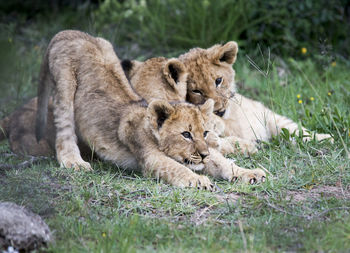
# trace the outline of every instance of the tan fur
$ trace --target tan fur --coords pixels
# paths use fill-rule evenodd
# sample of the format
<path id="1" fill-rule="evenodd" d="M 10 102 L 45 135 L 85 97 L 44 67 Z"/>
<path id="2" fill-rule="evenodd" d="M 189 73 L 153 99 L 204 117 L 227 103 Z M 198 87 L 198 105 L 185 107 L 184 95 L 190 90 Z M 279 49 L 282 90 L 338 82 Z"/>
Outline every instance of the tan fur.
<path id="1" fill-rule="evenodd" d="M 282 128 L 288 129 L 290 133 L 294 132 L 298 133 L 298 125 L 290 119 L 273 112 L 260 103 L 244 97 L 239 94 L 235 94 L 235 85 L 234 80 L 235 72 L 232 68 L 232 64 L 235 62 L 238 49 L 237 44 L 232 41 L 222 45 L 216 45 L 207 49 L 202 49 L 198 48 L 192 49 L 187 53 L 178 58 L 182 60 L 189 72 L 188 78 L 187 101 L 196 104 L 200 104 L 208 98 L 212 98 L 216 101 L 215 108 L 216 112 L 225 112 L 221 116 L 225 126 L 224 131 L 218 134 L 225 137 L 225 143 L 238 143 L 244 152 L 253 153 L 257 151 L 254 142 L 256 140 L 267 140 L 280 133 Z M 307 129 L 302 128 L 305 141 L 315 137 L 318 141 L 332 137 L 328 134 L 309 134 Z M 223 77 L 223 83 L 218 87 L 215 86 L 214 81 L 216 77 Z M 230 151 L 230 145 L 224 145 L 228 149 L 225 151 Z M 197 90 L 201 91 L 201 95 L 195 92 Z M 220 122 L 220 119 L 215 120 Z"/>
<path id="2" fill-rule="evenodd" d="M 163 57 L 158 57 L 149 59 L 144 62 L 135 61 L 131 61 L 129 68 L 123 67 L 126 74 L 136 92 L 142 96 L 146 101 L 150 101 L 153 99 L 163 99 L 172 102 L 185 101 L 187 88 L 187 71 L 182 63 L 177 59 L 167 59 Z"/>
<path id="3" fill-rule="evenodd" d="M 279 135 L 283 127 L 291 133 L 299 134 L 299 128 L 297 123 L 286 117 L 273 112 L 261 103 L 245 97 L 237 93 L 230 103 L 228 114 L 224 116 L 225 126 L 225 136 L 236 136 L 249 141 L 258 140 L 268 141 L 273 136 Z M 328 134 L 321 134 L 313 133 L 302 126 L 303 141 L 307 141 L 313 138 L 319 141 L 325 139 L 329 139 L 333 141 L 332 137 Z M 240 118 L 239 122 L 236 121 Z"/>
<path id="4" fill-rule="evenodd" d="M 41 140 L 37 142 L 35 134 L 35 122 L 37 111 L 37 98 L 33 98 L 25 104 L 0 121 L 0 141 L 7 138 L 10 145 L 10 149 L 15 153 L 21 155 L 44 156 L 48 157 L 55 155 L 55 143 L 56 133 L 54 124 L 52 99 L 48 100 L 47 122 L 45 130 L 45 134 Z M 83 157 L 91 158 L 92 152 L 84 143 L 78 141 L 78 145 Z"/>
<path id="5" fill-rule="evenodd" d="M 4 119 L 0 121 L 1 128 L 6 132 L 4 137 L 8 138 L 11 150 L 16 153 L 22 155 L 45 156 L 50 156 L 54 155 L 55 130 L 53 122 L 52 108 L 50 104 L 49 110 L 48 123 L 46 126 L 47 135 L 38 142 L 36 141 L 35 134 L 35 119 L 37 108 L 37 100 L 38 99 L 34 98 Z M 0 138 L 1 140 L 5 138 Z"/>
<path id="6" fill-rule="evenodd" d="M 179 58 L 184 64 L 188 72 L 187 89 L 186 101 L 196 104 L 202 104 L 206 99 L 211 98 L 215 101 L 215 113 L 222 117 L 213 117 L 208 121 L 210 125 L 208 129 L 214 129 L 215 134 L 211 133 L 210 137 L 212 146 L 216 144 L 219 149 L 225 154 L 237 152 L 239 150 L 245 153 L 253 153 L 257 151 L 255 140 L 267 140 L 280 133 L 282 128 L 288 129 L 290 133 L 294 132 L 299 133 L 297 124 L 289 119 L 273 112 L 259 102 L 247 98 L 235 93 L 236 89 L 234 80 L 235 72 L 231 67 L 235 61 L 238 50 L 238 45 L 232 41 L 222 45 L 216 45 L 207 49 L 195 48 L 180 56 Z M 305 141 L 309 140 L 314 137 L 318 140 L 328 139 L 332 140 L 330 135 L 326 134 L 319 134 L 311 133 L 303 127 L 303 136 Z M 159 96 L 153 87 L 148 86 L 146 82 L 142 87 L 143 90 L 139 94 L 145 95 L 146 99 Z M 134 84 L 134 76 L 138 76 L 138 68 L 143 64 L 133 60 L 135 68 L 130 70 L 128 74 L 133 86 Z M 223 81 L 217 88 L 214 82 L 218 77 L 222 77 Z M 138 91 L 138 87 L 134 88 Z M 239 149 L 236 148 L 236 143 Z"/>
<path id="7" fill-rule="evenodd" d="M 122 70 L 118 60 L 115 56 L 112 45 L 102 38 L 95 38 L 85 33 L 77 31 L 64 31 L 57 34 L 51 41 L 44 59 L 42 69 L 39 86 L 39 110 L 45 109 L 45 104 L 40 104 L 40 101 L 45 101 L 48 96 L 47 89 L 53 85 L 55 86 L 53 99 L 54 107 L 54 114 L 56 130 L 56 148 L 57 158 L 62 166 L 68 167 L 79 166 L 90 169 L 90 164 L 86 162 L 81 158 L 77 144 L 77 136 L 75 135 L 74 114 L 74 98 L 78 83 L 83 82 L 89 78 L 104 85 L 104 80 L 99 80 L 93 76 L 96 72 L 101 71 L 102 76 L 105 71 L 109 71 L 110 76 L 116 79 L 121 78 L 120 84 L 128 95 L 127 97 L 121 97 L 119 102 L 125 102 L 129 99 L 138 99 L 137 95 L 133 93 L 124 76 L 119 74 Z M 39 111 L 37 119 L 37 125 L 39 129 L 45 126 L 45 122 L 39 122 L 43 117 L 43 113 Z M 107 88 L 107 92 L 116 88 L 112 86 Z M 95 71 L 93 68 L 99 66 L 105 66 Z M 37 133 L 43 133 L 43 130 L 38 130 Z M 49 79 L 53 84 L 47 83 Z M 85 77 L 81 81 L 80 77 Z M 87 65 L 91 68 L 86 68 Z M 38 139 L 41 139 L 39 134 Z"/>
<path id="8" fill-rule="evenodd" d="M 180 56 L 179 59 L 183 62 L 189 73 L 187 84 L 187 101 L 196 104 L 203 104 L 209 97 L 215 101 L 215 106 L 214 110 L 218 114 L 224 113 L 228 105 L 230 98 L 233 97 L 235 90 L 235 86 L 234 81 L 235 73 L 232 68 L 232 64 L 236 61 L 236 56 L 238 51 L 238 47 L 236 42 L 231 41 L 223 45 L 215 45 L 207 49 L 195 48 Z M 222 82 L 218 85 L 215 84 L 217 78 L 222 78 Z"/>
<path id="9" fill-rule="evenodd" d="M 95 38 L 77 31 L 64 31 L 55 36 L 51 42 L 46 55 L 48 67 L 43 66 L 48 72 L 42 71 L 43 80 L 49 79 L 44 75 L 50 75 L 54 88 L 54 109 L 55 125 L 57 130 L 56 139 L 56 146 L 57 158 L 62 166 L 89 169 L 90 165 L 81 159 L 76 142 L 76 134 L 97 153 L 99 157 L 114 162 L 120 166 L 132 168 L 141 168 L 144 173 L 153 175 L 177 186 L 188 186 L 209 189 L 213 187 L 208 178 L 194 173 L 183 164 L 195 170 L 202 170 L 206 161 L 210 161 L 207 143 L 204 141 L 205 123 L 203 116 L 211 114 L 214 106 L 211 99 L 200 108 L 184 103 L 171 105 L 163 100 L 156 100 L 146 106 L 141 97 L 134 92 L 128 82 L 122 70 L 118 59 L 109 43 L 101 38 Z M 169 64 L 176 67 L 177 73 L 182 71 L 181 62 L 174 60 L 165 64 L 165 59 L 159 61 L 163 70 L 160 75 L 151 75 L 171 84 L 172 79 L 184 82 L 186 76 L 179 75 L 175 78 L 173 74 L 167 72 Z M 252 173 L 239 173 L 228 166 L 220 169 L 219 176 L 223 177 L 224 172 L 243 177 L 248 177 Z M 42 87 L 46 82 L 41 82 L 39 88 L 39 100 L 45 101 L 49 93 Z M 38 122 L 45 118 L 40 114 L 46 111 L 39 107 Z M 181 135 L 185 131 L 190 132 L 193 138 L 189 139 Z M 257 175 L 252 175 L 257 180 L 262 181 L 265 174 Z M 159 72 L 159 67 L 154 70 Z"/>
<path id="10" fill-rule="evenodd" d="M 235 62 L 238 49 L 236 42 L 230 42 L 222 46 L 216 45 L 208 49 L 202 49 L 198 48 L 192 49 L 187 53 L 179 57 L 186 66 L 187 74 L 182 76 L 188 79 L 185 85 L 182 80 L 175 85 L 170 85 L 167 82 L 154 81 L 158 74 L 154 75 L 155 69 L 154 65 L 159 68 L 159 63 L 153 59 L 143 62 L 132 60 L 124 70 L 137 93 L 141 95 L 146 101 L 150 101 L 155 98 L 171 101 L 182 101 L 186 99 L 191 103 L 202 104 L 208 98 L 215 100 L 215 112 L 219 114 L 225 112 L 230 100 L 234 94 L 235 90 L 234 78 L 235 74 L 231 66 Z M 209 146 L 219 149 L 223 154 L 227 154 L 241 152 L 249 154 L 257 151 L 255 143 L 234 136 L 224 137 L 225 123 L 221 118 L 212 114 L 207 121 L 209 125 L 207 127 L 210 131 L 208 138 Z M 217 88 L 215 83 L 217 77 L 222 77 L 223 81 Z M 186 67 L 180 65 L 177 69 L 182 69 Z M 192 91 L 202 91 L 202 95 Z M 177 89 L 178 93 L 174 93 Z M 187 94 L 184 90 L 187 89 Z"/>

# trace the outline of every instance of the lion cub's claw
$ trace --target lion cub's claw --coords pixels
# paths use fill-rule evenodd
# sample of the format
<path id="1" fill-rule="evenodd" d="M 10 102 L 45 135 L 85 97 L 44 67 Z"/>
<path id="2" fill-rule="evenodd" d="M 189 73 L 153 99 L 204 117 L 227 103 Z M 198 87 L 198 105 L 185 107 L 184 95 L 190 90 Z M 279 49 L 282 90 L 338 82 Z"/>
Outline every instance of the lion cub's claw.
<path id="1" fill-rule="evenodd" d="M 263 170 L 259 169 L 255 169 L 251 170 L 247 170 L 242 173 L 241 174 L 239 177 L 243 183 L 247 183 L 252 185 L 255 184 L 262 183 L 266 181 L 266 174 Z M 231 182 L 233 182 L 237 181 L 238 177 L 237 176 L 233 176 L 235 177 L 232 177 Z"/>
<path id="2" fill-rule="evenodd" d="M 182 182 L 183 186 L 186 187 L 196 188 L 200 190 L 206 190 L 213 191 L 215 190 L 214 185 L 213 185 L 208 177 L 203 175 L 199 175 L 195 174 L 195 175 L 189 177 L 183 180 L 185 182 Z"/>

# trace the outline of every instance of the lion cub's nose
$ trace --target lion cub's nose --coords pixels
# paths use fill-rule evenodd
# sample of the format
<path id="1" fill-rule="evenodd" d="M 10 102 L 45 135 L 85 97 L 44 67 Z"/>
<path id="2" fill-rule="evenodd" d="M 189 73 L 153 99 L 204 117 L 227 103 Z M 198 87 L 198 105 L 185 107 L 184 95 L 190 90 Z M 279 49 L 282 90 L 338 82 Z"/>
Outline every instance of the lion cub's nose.
<path id="1" fill-rule="evenodd" d="M 200 155 L 202 159 L 203 160 L 210 154 L 206 152 L 207 153 L 200 153 Z"/>

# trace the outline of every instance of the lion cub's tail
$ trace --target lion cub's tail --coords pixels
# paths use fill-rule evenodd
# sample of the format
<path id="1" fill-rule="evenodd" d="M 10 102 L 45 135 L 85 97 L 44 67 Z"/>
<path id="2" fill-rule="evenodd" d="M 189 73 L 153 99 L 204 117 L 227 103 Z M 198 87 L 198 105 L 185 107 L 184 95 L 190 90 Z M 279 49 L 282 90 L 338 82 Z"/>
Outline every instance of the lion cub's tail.
<path id="1" fill-rule="evenodd" d="M 48 49 L 47 52 L 44 57 L 41 67 L 39 79 L 38 94 L 36 121 L 35 132 L 38 143 L 45 134 L 45 132 L 47 121 L 48 105 L 51 91 L 53 86 L 53 82 L 50 75 L 48 60 Z"/>
<path id="2" fill-rule="evenodd" d="M 9 133 L 10 118 L 8 117 L 6 117 L 1 120 L 0 121 L 0 141 L 1 141 L 7 138 L 7 137 Z"/>

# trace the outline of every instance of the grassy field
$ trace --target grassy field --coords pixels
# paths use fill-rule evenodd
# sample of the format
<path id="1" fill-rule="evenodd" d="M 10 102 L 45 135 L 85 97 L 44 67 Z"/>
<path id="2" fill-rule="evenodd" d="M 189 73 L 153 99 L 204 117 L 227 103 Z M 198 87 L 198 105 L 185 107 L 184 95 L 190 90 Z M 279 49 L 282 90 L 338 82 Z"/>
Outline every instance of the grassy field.
<path id="1" fill-rule="evenodd" d="M 260 56 L 249 57 L 249 51 L 240 54 L 235 66 L 239 91 L 247 96 L 261 101 L 278 113 L 285 115 L 313 130 L 332 134 L 335 143 L 313 141 L 304 143 L 297 139 L 295 144 L 290 143 L 288 132 L 262 145 L 262 150 L 248 158 L 240 155 L 233 156 L 239 165 L 248 168 L 264 167 L 271 173 L 264 184 L 252 186 L 221 181 L 215 181 L 221 190 L 214 193 L 189 189 L 178 189 L 141 175 L 128 172 L 102 161 L 93 161 L 94 172 L 77 172 L 67 169 L 61 169 L 54 158 L 46 159 L 27 168 L 21 169 L 17 165 L 26 159 L 11 155 L 7 142 L 0 143 L 0 165 L 13 164 L 13 169 L 0 169 L 0 201 L 11 201 L 26 206 L 43 217 L 54 233 L 55 241 L 48 246 L 48 252 L 187 252 L 280 252 L 285 251 L 328 252 L 345 252 L 350 250 L 350 116 L 350 83 L 349 62 L 342 60 L 332 62 L 306 54 L 298 61 L 289 58 L 269 57 L 267 48 L 263 48 Z M 40 63 L 46 46 L 52 34 L 70 25 L 60 26 L 60 20 L 45 24 L 26 24 L 22 27 L 7 25 L 1 26 L 0 118 L 6 115 L 29 98 L 35 96 Z M 135 57 L 134 52 L 117 47 L 117 51 L 122 57 Z M 141 49 L 139 59 L 144 58 L 147 53 Z"/>

